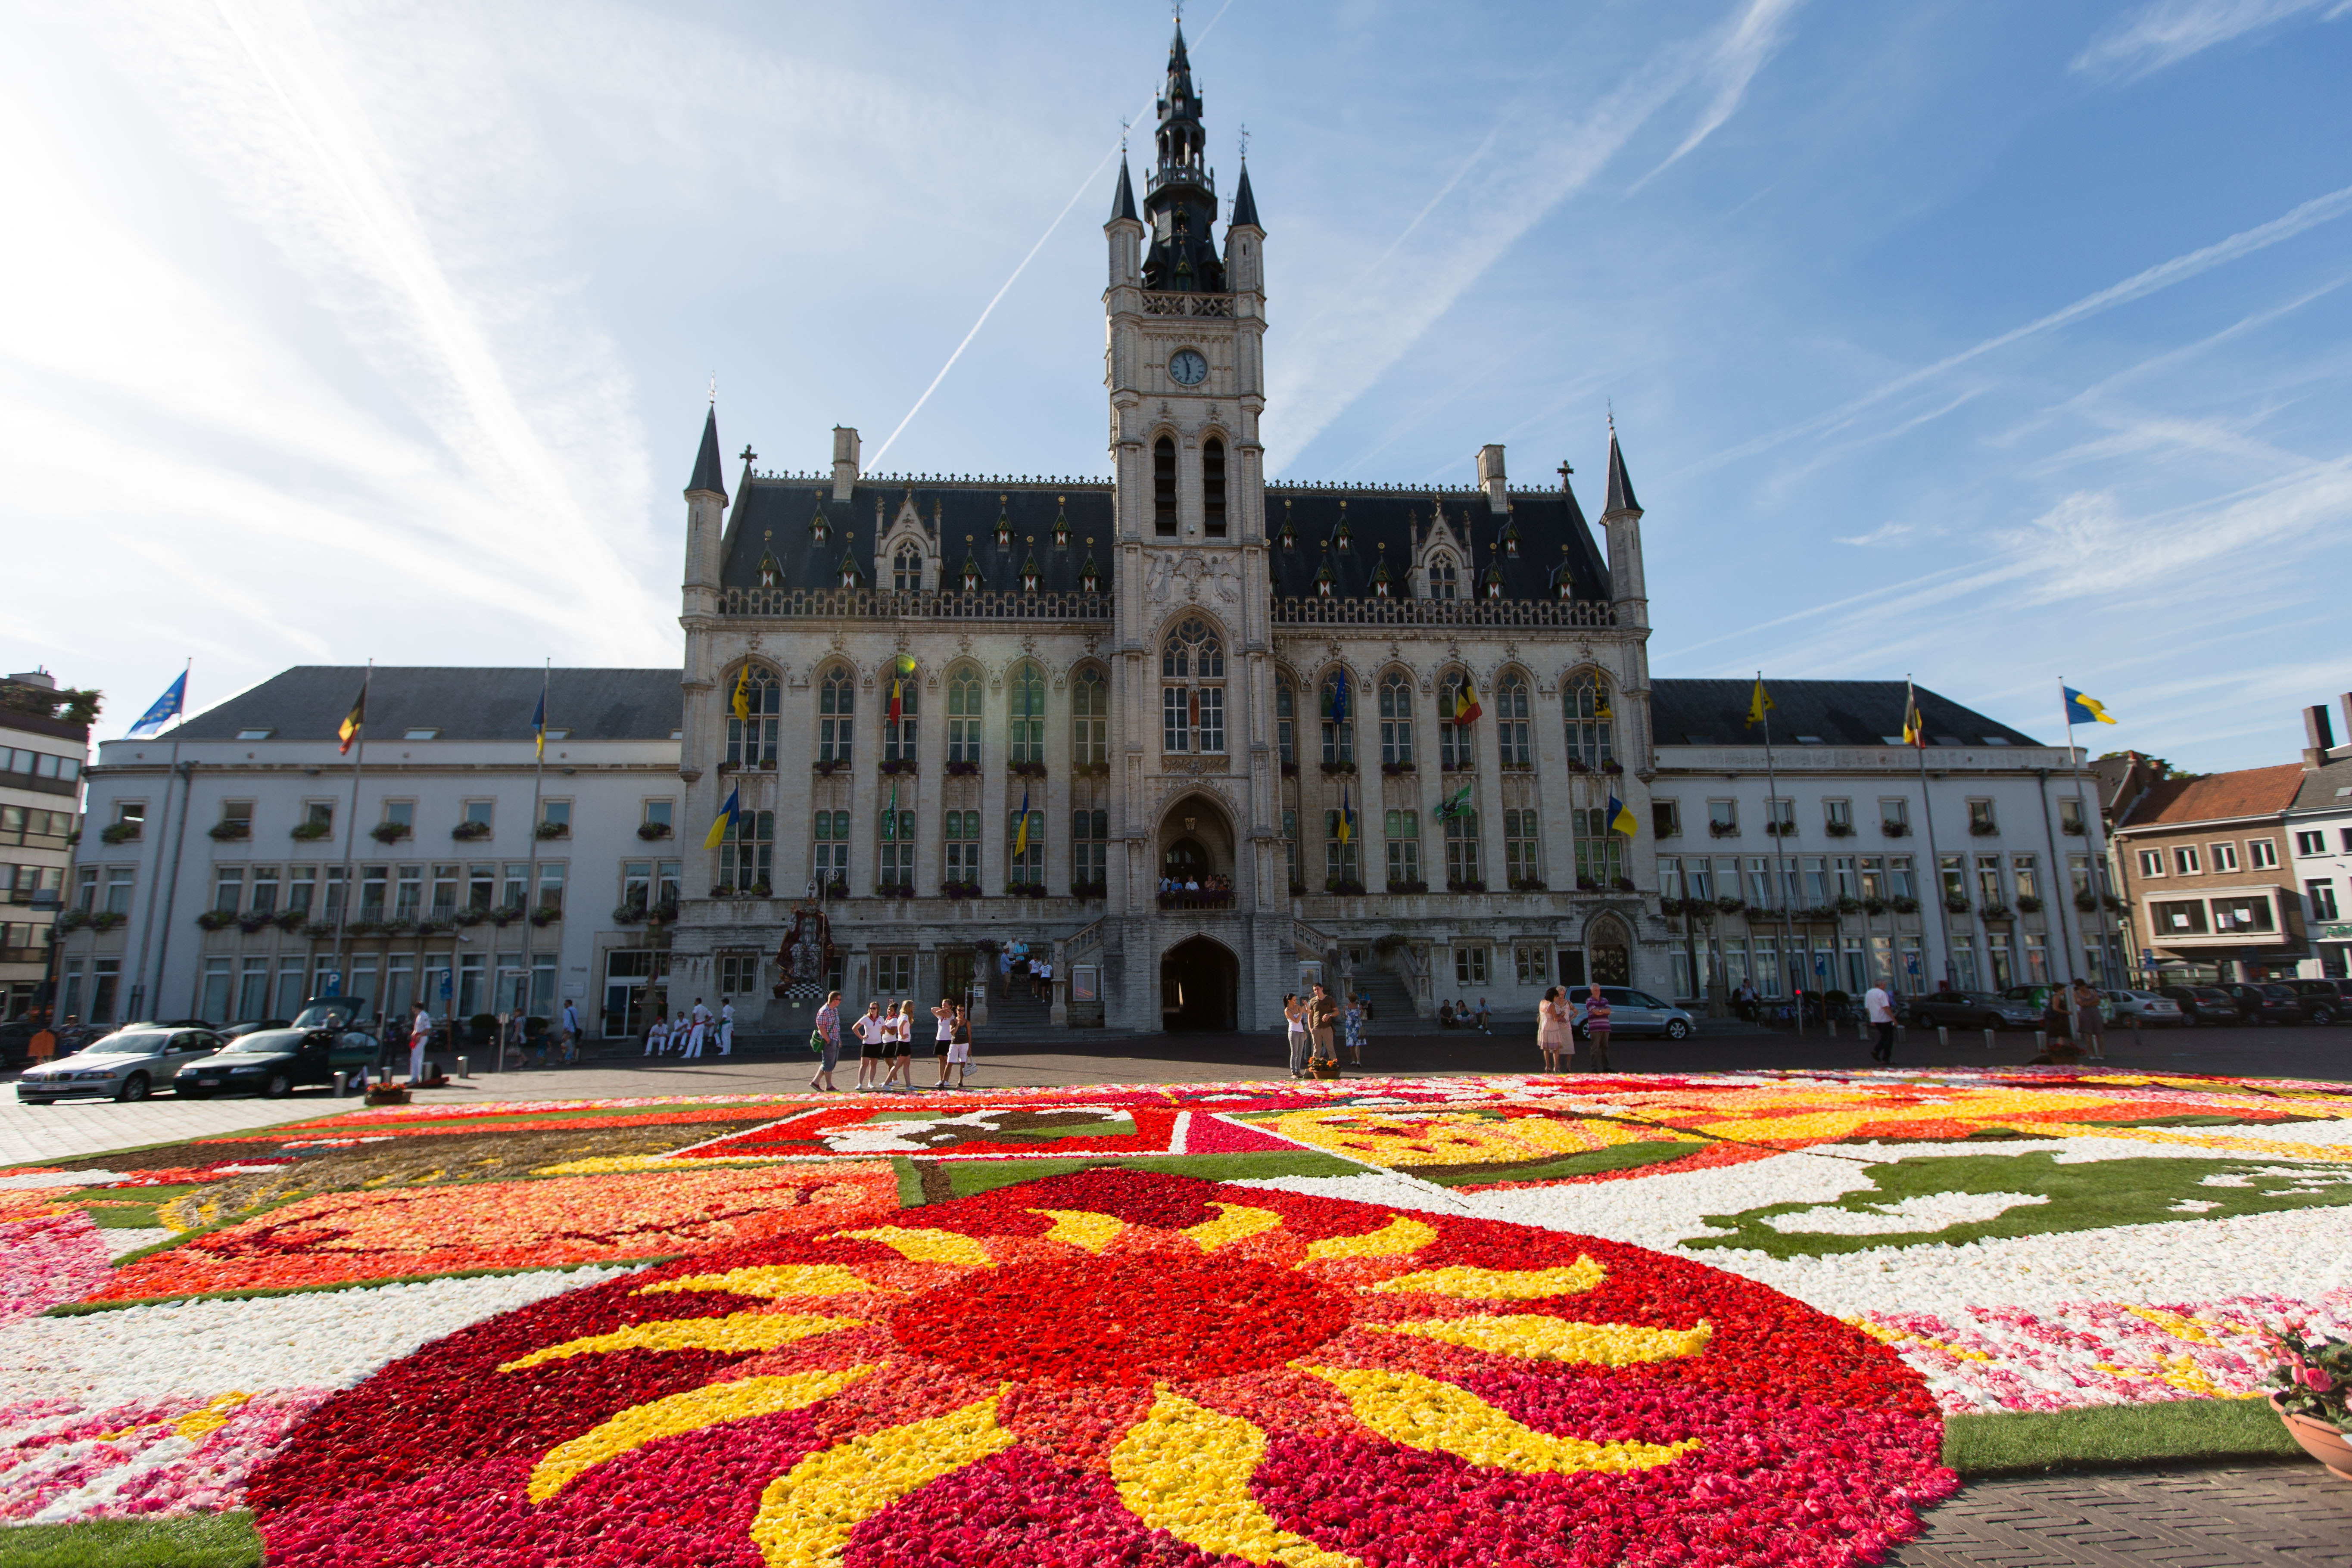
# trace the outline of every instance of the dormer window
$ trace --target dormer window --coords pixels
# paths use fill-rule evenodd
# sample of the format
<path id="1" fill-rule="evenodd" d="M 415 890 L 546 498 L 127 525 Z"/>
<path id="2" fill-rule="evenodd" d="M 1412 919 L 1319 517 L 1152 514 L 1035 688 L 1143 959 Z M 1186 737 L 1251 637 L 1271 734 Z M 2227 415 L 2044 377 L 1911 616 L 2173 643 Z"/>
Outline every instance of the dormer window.
<path id="1" fill-rule="evenodd" d="M 1033 592 L 1037 591 L 1040 586 L 1041 575 L 1038 563 L 1033 556 L 1024 564 L 1022 575 L 1022 584 L 1024 591 Z"/>
<path id="2" fill-rule="evenodd" d="M 840 585 L 843 589 L 854 589 L 859 586 L 859 579 L 854 563 L 845 561 L 841 571 Z"/>
<path id="3" fill-rule="evenodd" d="M 1502 599 L 1504 585 L 1498 574 L 1490 574 L 1486 585 L 1486 597 L 1493 601 Z"/>
<path id="4" fill-rule="evenodd" d="M 1352 545 L 1352 533 L 1344 517 L 1339 523 L 1334 536 L 1334 547 L 1339 550 L 1349 550 Z"/>
<path id="5" fill-rule="evenodd" d="M 1333 598 L 1334 588 L 1332 579 L 1328 567 L 1318 572 L 1317 580 L 1317 588 L 1318 598 Z"/>
<path id="6" fill-rule="evenodd" d="M 1440 553 L 1431 557 L 1428 569 L 1431 598 L 1438 600 L 1453 600 L 1458 597 L 1458 569 L 1451 555 Z"/>
<path id="7" fill-rule="evenodd" d="M 1008 512 L 1001 510 L 995 531 L 995 542 L 999 548 L 1008 548 L 1012 540 L 1012 532 Z M 1001 507 L 1009 503 L 1009 497 L 1000 496 Z"/>
<path id="8" fill-rule="evenodd" d="M 821 507 L 814 513 L 810 528 L 810 536 L 813 542 L 820 544 L 825 543 L 828 538 L 828 521 Z"/>
<path id="9" fill-rule="evenodd" d="M 1515 525 L 1507 526 L 1500 541 L 1507 559 L 1519 559 L 1519 536 Z"/>
<path id="10" fill-rule="evenodd" d="M 1564 569 L 1559 575 L 1558 581 L 1559 598 L 1563 601 L 1571 600 L 1574 596 L 1574 585 L 1572 577 Z"/>
<path id="11" fill-rule="evenodd" d="M 981 584 L 981 573 L 976 562 L 968 559 L 961 572 L 962 591 L 968 593 L 979 591 Z"/>
<path id="12" fill-rule="evenodd" d="M 1371 581 L 1373 595 L 1381 599 L 1391 598 L 1391 578 L 1384 560 L 1375 570 Z"/>
<path id="13" fill-rule="evenodd" d="M 1053 544 L 1057 549 L 1066 549 L 1069 544 L 1069 529 L 1065 511 L 1057 511 L 1053 535 Z M 1066 507 L 1066 497 L 1057 497 L 1057 506 Z"/>
<path id="14" fill-rule="evenodd" d="M 919 550 L 910 543 L 900 547 L 894 557 L 893 570 L 893 587 L 898 592 L 920 591 L 922 578 L 922 559 Z"/>
<path id="15" fill-rule="evenodd" d="M 1095 561 L 1090 556 L 1082 568 L 1081 580 L 1082 591 L 1092 595 L 1099 591 L 1098 570 Z"/>

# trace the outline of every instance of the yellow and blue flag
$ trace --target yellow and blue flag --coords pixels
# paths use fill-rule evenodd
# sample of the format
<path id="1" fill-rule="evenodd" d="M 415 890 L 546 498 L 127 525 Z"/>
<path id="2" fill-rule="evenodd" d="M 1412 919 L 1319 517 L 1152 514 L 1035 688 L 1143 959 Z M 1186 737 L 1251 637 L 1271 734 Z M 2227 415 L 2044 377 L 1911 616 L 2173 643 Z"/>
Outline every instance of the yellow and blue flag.
<path id="1" fill-rule="evenodd" d="M 751 689 L 751 669 L 748 662 L 740 670 L 730 701 L 731 709 L 737 720 L 747 721 L 751 718 L 750 695 Z"/>
<path id="2" fill-rule="evenodd" d="M 1606 820 L 1610 830 L 1631 837 L 1637 836 L 1637 823 L 1633 814 L 1612 792 L 1607 799 Z"/>
<path id="3" fill-rule="evenodd" d="M 2107 712 L 2099 699 L 2090 697 L 2074 689 L 2062 687 L 2064 695 L 2066 721 L 2070 724 L 2095 722 L 2113 725 L 2120 722 Z"/>
<path id="4" fill-rule="evenodd" d="M 1353 836 L 1354 814 L 1350 806 L 1349 790 L 1343 785 L 1342 800 L 1339 810 L 1337 834 L 1338 841 L 1343 846 L 1349 842 Z"/>
<path id="5" fill-rule="evenodd" d="M 530 724 L 534 733 L 537 757 L 543 759 L 546 738 L 546 696 L 543 690 Z"/>
<path id="6" fill-rule="evenodd" d="M 705 839 L 704 848 L 718 848 L 727 837 L 741 814 L 739 800 L 739 789 L 730 789 L 730 792 Z"/>
<path id="7" fill-rule="evenodd" d="M 1028 788 L 1024 785 L 1024 790 L 1020 808 L 1013 848 L 1013 855 L 1017 859 L 1024 853 L 1028 841 L 1030 818 L 1030 799 Z"/>

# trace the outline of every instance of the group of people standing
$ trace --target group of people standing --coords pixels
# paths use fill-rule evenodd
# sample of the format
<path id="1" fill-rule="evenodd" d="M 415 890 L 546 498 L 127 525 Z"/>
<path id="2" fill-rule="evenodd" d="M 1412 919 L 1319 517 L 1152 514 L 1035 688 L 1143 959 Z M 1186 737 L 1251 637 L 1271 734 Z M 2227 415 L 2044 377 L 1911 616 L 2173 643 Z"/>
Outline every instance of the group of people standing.
<path id="1" fill-rule="evenodd" d="M 855 1092 L 912 1091 L 913 1040 L 917 1024 L 911 998 L 894 1004 L 870 1001 L 864 1015 L 853 1020 L 848 1029 L 858 1043 L 858 1076 Z M 954 998 L 945 998 L 929 1010 L 934 1020 L 938 1090 L 966 1087 L 971 1061 L 971 1033 L 967 1007 Z M 824 1092 L 838 1092 L 833 1078 L 844 1045 L 839 991 L 833 991 L 817 1012 L 810 1043 L 821 1060 L 809 1088 Z"/>
<path id="2" fill-rule="evenodd" d="M 1041 958 L 1031 951 L 1025 940 L 1015 939 L 999 952 L 998 961 L 1003 988 L 1001 994 L 1009 999 L 1015 983 L 1026 982 L 1034 1000 L 1051 1000 L 1054 977 L 1054 967 L 1049 957 Z"/>
<path id="3" fill-rule="evenodd" d="M 676 1020 L 671 1020 L 665 1010 L 657 1013 L 647 1032 L 645 1056 L 666 1056 L 674 1045 L 687 1059 L 701 1058 L 707 1045 L 716 1045 L 719 1056 L 731 1055 L 736 1017 L 730 1000 L 723 998 L 720 1009 L 714 1015 L 698 996 L 689 1009 L 683 1010 Z"/>
<path id="4" fill-rule="evenodd" d="M 1351 1065 L 1360 1066 L 1370 1009 L 1361 998 L 1351 997 L 1343 1009 L 1321 982 L 1313 984 L 1309 997 L 1302 999 L 1295 993 L 1286 994 L 1283 1003 L 1290 1074 L 1294 1079 L 1337 1076 L 1339 1065 L 1336 1045 L 1343 1042 L 1349 1051 Z"/>
<path id="5" fill-rule="evenodd" d="M 1576 1043 L 1580 1025 L 1586 1047 L 1585 1071 L 1610 1070 L 1611 1006 L 1596 982 L 1580 1005 L 1564 985 L 1547 988 L 1538 1005 L 1538 1043 L 1546 1072 L 1576 1071 Z"/>

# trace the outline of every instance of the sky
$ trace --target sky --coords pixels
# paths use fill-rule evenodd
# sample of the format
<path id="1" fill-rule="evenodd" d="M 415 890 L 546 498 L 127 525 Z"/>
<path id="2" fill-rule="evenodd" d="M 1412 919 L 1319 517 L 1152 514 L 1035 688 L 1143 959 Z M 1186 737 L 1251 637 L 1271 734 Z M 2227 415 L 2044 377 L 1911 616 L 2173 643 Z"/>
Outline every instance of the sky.
<path id="1" fill-rule="evenodd" d="M 2352 688 L 2344 618 L 2352 487 L 2352 0 L 1912 0 L 1912 4 L 1193 0 L 1185 19 L 1221 190 L 1230 193 L 1245 125 L 1269 277 L 1267 471 L 1277 479 L 1467 485 L 1488 441 L 1528 486 L 1568 463 L 1596 513 L 1612 412 L 1642 504 L 1656 675 L 1903 678 L 2054 742 L 2060 675 L 2125 720 L 2082 739 L 2210 771 L 2294 759 L 2303 707 Z M 1169 12 L 1141 0 L 951 4 L 115 4 L 1 0 L 0 492 L 9 581 L 0 664 L 107 692 L 99 736 L 119 735 L 191 658 L 198 709 L 298 663 L 655 664 L 676 662 L 685 484 L 714 380 L 721 440 L 771 469 L 825 468 L 835 424 L 860 428 L 869 469 L 1107 476 L 1101 366 L 1103 239 L 1123 118 L 1147 150 Z"/>

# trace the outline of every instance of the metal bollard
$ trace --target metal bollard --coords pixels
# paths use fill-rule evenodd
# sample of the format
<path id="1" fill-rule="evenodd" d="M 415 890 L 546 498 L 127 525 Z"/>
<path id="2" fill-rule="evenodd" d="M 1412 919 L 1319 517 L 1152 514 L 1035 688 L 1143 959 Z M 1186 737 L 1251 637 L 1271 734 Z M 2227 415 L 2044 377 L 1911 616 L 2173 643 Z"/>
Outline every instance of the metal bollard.
<path id="1" fill-rule="evenodd" d="M 467 1056 L 460 1055 L 457 1058 L 457 1076 L 461 1078 L 469 1078 L 470 1074 Z"/>
<path id="2" fill-rule="evenodd" d="M 346 1096 L 346 1084 L 349 1074 L 342 1071 L 336 1071 L 333 1075 L 333 1096 L 339 1099 Z"/>
<path id="3" fill-rule="evenodd" d="M 1995 1031 L 1990 1029 L 1982 1030 L 1984 1040 L 1984 1048 L 1989 1051 L 1995 1048 Z"/>
<path id="4" fill-rule="evenodd" d="M 1939 1049 L 1948 1049 L 1950 1043 L 1949 1037 L 1949 1030 L 1948 1026 L 1937 1026 L 1937 1031 Z"/>

